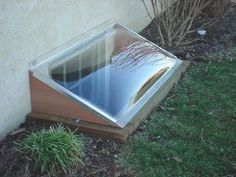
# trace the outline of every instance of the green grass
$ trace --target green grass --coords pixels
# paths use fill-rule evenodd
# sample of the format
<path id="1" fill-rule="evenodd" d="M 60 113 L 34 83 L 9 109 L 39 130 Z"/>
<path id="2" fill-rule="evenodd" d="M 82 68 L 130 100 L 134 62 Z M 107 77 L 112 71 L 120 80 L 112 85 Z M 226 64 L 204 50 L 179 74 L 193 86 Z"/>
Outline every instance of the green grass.
<path id="1" fill-rule="evenodd" d="M 84 152 L 83 151 L 83 145 L 81 140 L 79 136 L 74 134 L 71 130 L 67 129 L 60 125 L 56 127 L 52 127 L 49 129 L 44 129 L 40 131 L 33 133 L 29 134 L 26 138 L 16 143 L 18 152 L 20 152 L 29 159 L 33 160 L 35 170 L 39 169 L 42 174 L 46 173 L 50 176 L 56 176 L 57 172 L 64 171 L 62 172 L 67 173 L 72 167 L 76 165 L 83 164 L 82 160 Z"/>
<path id="2" fill-rule="evenodd" d="M 182 79 L 163 104 L 165 109 L 159 109 L 152 115 L 152 119 L 146 123 L 146 129 L 145 133 L 136 133 L 129 141 L 125 147 L 125 151 L 121 156 L 121 161 L 126 168 L 131 168 L 139 177 L 166 177 L 170 176 L 185 177 L 224 176 L 236 174 L 236 60 L 229 60 L 222 62 L 213 62 L 201 64 L 190 68 L 187 72 L 186 76 Z"/>

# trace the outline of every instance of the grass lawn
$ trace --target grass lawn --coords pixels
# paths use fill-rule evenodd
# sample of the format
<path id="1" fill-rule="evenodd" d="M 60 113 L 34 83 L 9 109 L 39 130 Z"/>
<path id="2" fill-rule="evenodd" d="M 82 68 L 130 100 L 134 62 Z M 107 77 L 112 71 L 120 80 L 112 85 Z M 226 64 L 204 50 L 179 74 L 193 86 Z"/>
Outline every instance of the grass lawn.
<path id="1" fill-rule="evenodd" d="M 182 177 L 193 176 L 197 176 L 201 177 L 206 176 L 231 176 L 236 175 L 236 61 L 227 59 L 221 62 L 214 61 L 201 64 L 192 67 L 187 71 L 186 75 L 172 91 L 161 107 L 162 109 L 158 108 L 152 115 L 149 121 L 145 122 L 145 132 L 138 132 L 130 138 L 125 148 L 125 153 L 121 155 L 121 160 L 124 166 L 131 168 L 137 176 L 146 177 L 159 177 L 176 176 Z M 236 58 L 236 54 L 231 57 Z"/>

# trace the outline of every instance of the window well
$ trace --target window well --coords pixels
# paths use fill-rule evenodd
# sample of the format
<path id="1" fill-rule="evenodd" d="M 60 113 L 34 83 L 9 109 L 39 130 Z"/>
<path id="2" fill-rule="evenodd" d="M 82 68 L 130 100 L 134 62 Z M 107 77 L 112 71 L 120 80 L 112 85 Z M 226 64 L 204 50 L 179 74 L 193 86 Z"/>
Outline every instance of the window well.
<path id="1" fill-rule="evenodd" d="M 68 100 L 62 103 L 67 106 L 63 113 L 63 105 L 58 104 L 55 96 L 50 98 L 50 94 L 45 90 L 45 94 L 49 94 L 43 102 L 42 98 L 32 98 L 33 109 L 38 112 L 44 112 L 52 114 L 65 114 L 70 116 L 79 120 L 104 124 L 120 127 L 126 126 L 135 116 L 141 109 L 162 86 L 174 72 L 181 62 L 176 57 L 123 26 L 115 23 L 105 27 L 96 28 L 84 35 L 83 37 L 79 36 L 66 44 L 42 56 L 31 65 L 31 72 L 33 77 L 58 93 Z M 70 101 L 78 105 L 78 112 L 76 106 L 71 106 L 71 112 L 76 112 L 73 116 L 70 112 L 68 105 Z M 60 109 L 54 108 L 53 101 L 55 102 L 55 106 L 60 106 Z M 50 103 L 51 110 L 45 106 Z M 32 89 L 36 96 L 37 92 Z M 38 91 L 43 95 L 42 91 Z M 44 104 L 45 108 L 40 104 Z"/>

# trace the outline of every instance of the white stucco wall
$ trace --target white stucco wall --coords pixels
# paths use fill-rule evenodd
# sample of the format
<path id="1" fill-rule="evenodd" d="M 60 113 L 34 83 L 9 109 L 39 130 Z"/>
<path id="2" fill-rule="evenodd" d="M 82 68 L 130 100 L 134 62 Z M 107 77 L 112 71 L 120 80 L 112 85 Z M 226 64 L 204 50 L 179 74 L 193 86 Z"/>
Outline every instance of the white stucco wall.
<path id="1" fill-rule="evenodd" d="M 125 25 L 138 32 L 144 28 L 150 21 L 142 4 L 141 0 L 0 0 L 0 139 L 10 132 L 18 127 L 25 119 L 25 115 L 30 112 L 31 108 L 30 103 L 30 97 L 28 77 L 29 62 L 38 56 L 55 47 L 63 43 L 77 35 L 109 19 L 115 19 L 122 24 Z"/>

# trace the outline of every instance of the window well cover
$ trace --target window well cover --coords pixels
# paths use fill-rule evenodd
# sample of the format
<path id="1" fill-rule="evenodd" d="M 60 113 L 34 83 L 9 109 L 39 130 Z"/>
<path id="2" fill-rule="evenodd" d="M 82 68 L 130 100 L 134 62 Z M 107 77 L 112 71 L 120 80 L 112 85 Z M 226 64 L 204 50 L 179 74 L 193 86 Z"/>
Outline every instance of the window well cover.
<path id="1" fill-rule="evenodd" d="M 92 110 L 101 118 L 111 123 L 120 127 L 124 127 L 147 102 L 155 93 L 181 63 L 176 57 L 165 51 L 137 34 L 118 24 L 112 24 L 108 26 L 98 28 L 86 34 L 84 38 L 78 37 L 59 48 L 46 54 L 32 64 L 31 70 L 34 76 L 51 87 L 82 105 Z"/>

